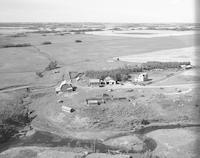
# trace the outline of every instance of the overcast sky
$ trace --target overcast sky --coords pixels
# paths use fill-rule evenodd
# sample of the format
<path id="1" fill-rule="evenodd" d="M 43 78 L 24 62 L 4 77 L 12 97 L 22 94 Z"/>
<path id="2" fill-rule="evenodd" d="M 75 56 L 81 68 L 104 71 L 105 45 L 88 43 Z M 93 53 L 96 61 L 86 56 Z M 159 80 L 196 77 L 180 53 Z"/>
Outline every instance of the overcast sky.
<path id="1" fill-rule="evenodd" d="M 0 22 L 134 22 L 138 23 L 141 22 L 194 22 L 195 17 L 194 4 L 195 0 L 0 0 Z"/>

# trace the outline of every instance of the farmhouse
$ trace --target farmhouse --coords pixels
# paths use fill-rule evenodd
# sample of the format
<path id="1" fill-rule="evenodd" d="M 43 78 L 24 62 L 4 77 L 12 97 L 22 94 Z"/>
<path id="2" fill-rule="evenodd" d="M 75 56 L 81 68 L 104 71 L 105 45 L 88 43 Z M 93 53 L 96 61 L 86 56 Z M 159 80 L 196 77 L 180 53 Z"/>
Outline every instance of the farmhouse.
<path id="1" fill-rule="evenodd" d="M 113 85 L 116 84 L 116 81 L 112 78 L 109 76 L 107 76 L 104 80 L 105 84 Z"/>
<path id="2" fill-rule="evenodd" d="M 181 65 L 180 67 L 183 69 L 192 69 L 192 65 Z"/>
<path id="3" fill-rule="evenodd" d="M 104 86 L 105 83 L 103 83 L 105 82 L 99 79 L 90 79 L 89 82 L 89 86 Z"/>
<path id="4" fill-rule="evenodd" d="M 140 74 L 139 75 L 139 76 L 135 78 L 135 82 L 143 82 L 148 80 L 148 74 L 146 73 L 142 73 Z"/>
<path id="5" fill-rule="evenodd" d="M 86 103 L 89 105 L 99 105 L 106 102 L 105 101 L 105 100 L 101 98 L 88 98 L 90 99 L 86 99 Z"/>
<path id="6" fill-rule="evenodd" d="M 100 79 L 89 79 L 89 86 L 99 86 L 100 84 Z"/>

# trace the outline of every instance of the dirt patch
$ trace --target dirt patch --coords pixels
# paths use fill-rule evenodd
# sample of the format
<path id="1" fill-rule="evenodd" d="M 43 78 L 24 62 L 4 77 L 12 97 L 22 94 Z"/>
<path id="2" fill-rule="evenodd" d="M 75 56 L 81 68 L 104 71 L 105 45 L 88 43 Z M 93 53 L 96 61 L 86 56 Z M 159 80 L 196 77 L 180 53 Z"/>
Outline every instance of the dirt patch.
<path id="1" fill-rule="evenodd" d="M 161 155 L 165 155 L 166 157 L 179 158 L 179 157 L 190 158 L 191 156 L 195 157 L 195 154 L 198 158 L 198 152 L 194 151 L 196 148 L 196 142 L 199 141 L 199 140 L 195 131 L 196 130 L 184 129 L 165 129 L 167 130 L 162 129 L 164 130 L 159 130 L 148 133 L 147 136 L 152 138 L 155 139 L 158 144 L 158 146 L 155 151 L 157 153 Z"/>
<path id="2" fill-rule="evenodd" d="M 143 149 L 144 144 L 142 140 L 140 139 L 135 135 L 131 136 L 126 136 L 114 139 L 111 139 L 105 142 L 105 144 L 109 145 L 114 146 L 125 148 L 128 148 L 129 150 L 132 149 L 138 151 Z"/>

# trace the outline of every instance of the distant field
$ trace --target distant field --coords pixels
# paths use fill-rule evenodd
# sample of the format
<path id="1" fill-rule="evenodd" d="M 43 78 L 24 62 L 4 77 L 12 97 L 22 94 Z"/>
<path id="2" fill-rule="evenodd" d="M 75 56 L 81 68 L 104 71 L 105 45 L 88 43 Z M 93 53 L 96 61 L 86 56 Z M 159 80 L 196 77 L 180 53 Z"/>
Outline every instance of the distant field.
<path id="1" fill-rule="evenodd" d="M 28 37 L 11 38 L 13 37 L 0 37 L 0 46 L 1 45 L 7 43 L 29 43 L 36 46 L 56 60 L 61 64 L 74 68 L 84 68 L 88 69 L 94 62 L 99 68 L 103 68 L 107 63 L 105 61 L 112 57 L 126 55 L 138 54 L 161 50 L 188 47 L 195 45 L 193 40 L 195 36 L 189 35 L 185 36 L 169 37 L 165 37 L 146 39 L 131 38 L 121 37 L 99 36 L 91 35 L 69 35 L 61 36 L 52 34 L 45 36 L 41 36 L 41 34 L 28 34 Z M 0 50 L 0 56 L 1 62 L 0 72 L 5 71 L 11 72 L 16 71 L 23 71 L 24 67 L 25 71 L 35 71 L 39 66 L 39 68 L 44 65 L 49 61 L 43 56 L 39 54 L 34 48 L 30 47 L 31 48 L 6 48 Z M 44 46 L 40 44 L 45 41 L 51 41 L 53 45 Z M 75 40 L 82 40 L 82 43 L 76 43 Z M 7 38 L 2 41 L 1 38 Z M 13 70 L 13 66 L 16 70 Z"/>
<path id="2" fill-rule="evenodd" d="M 18 27 L 9 27 L 11 28 L 7 27 L 0 27 L 0 34 L 11 34 L 16 33 L 31 32 L 35 30 L 27 29 L 24 27 L 20 27 L 22 28 Z"/>
<path id="3" fill-rule="evenodd" d="M 175 61 L 184 62 L 191 62 L 192 65 L 196 65 L 198 63 L 195 63 L 196 58 L 195 55 L 195 48 L 193 47 L 190 47 L 186 48 L 174 49 L 164 50 L 158 51 L 141 54 L 137 54 L 133 55 L 119 57 L 121 61 L 134 62 L 142 62 L 140 63 L 151 61 L 171 62 L 177 62 Z"/>
<path id="4" fill-rule="evenodd" d="M 120 34 L 131 34 L 135 35 L 133 34 L 138 35 L 152 35 L 157 33 L 149 33 L 135 32 L 129 32 L 131 33 L 128 32 L 126 33 L 117 33 Z"/>
<path id="5" fill-rule="evenodd" d="M 111 30 L 113 31 L 108 30 L 104 31 L 98 31 L 88 32 L 88 34 L 90 34 L 102 36 L 114 36 L 123 37 L 140 38 L 149 38 L 162 37 L 179 36 L 190 35 L 199 34 L 199 31 L 183 31 L 167 30 L 154 30 L 148 29 L 143 30 L 138 29 L 140 30 L 131 30 L 125 31 L 121 30 L 115 31 Z"/>

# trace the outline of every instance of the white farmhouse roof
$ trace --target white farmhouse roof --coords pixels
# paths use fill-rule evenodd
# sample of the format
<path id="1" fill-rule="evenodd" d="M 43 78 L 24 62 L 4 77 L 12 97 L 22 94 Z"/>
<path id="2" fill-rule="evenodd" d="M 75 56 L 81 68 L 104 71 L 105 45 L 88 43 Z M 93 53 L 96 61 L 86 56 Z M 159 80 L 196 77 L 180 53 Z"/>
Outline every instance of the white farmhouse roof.
<path id="1" fill-rule="evenodd" d="M 100 79 L 90 79 L 89 82 L 92 83 L 96 83 L 100 82 Z"/>
<path id="2" fill-rule="evenodd" d="M 112 80 L 113 82 L 114 79 L 112 77 L 108 76 L 103 80 L 108 81 Z"/>

